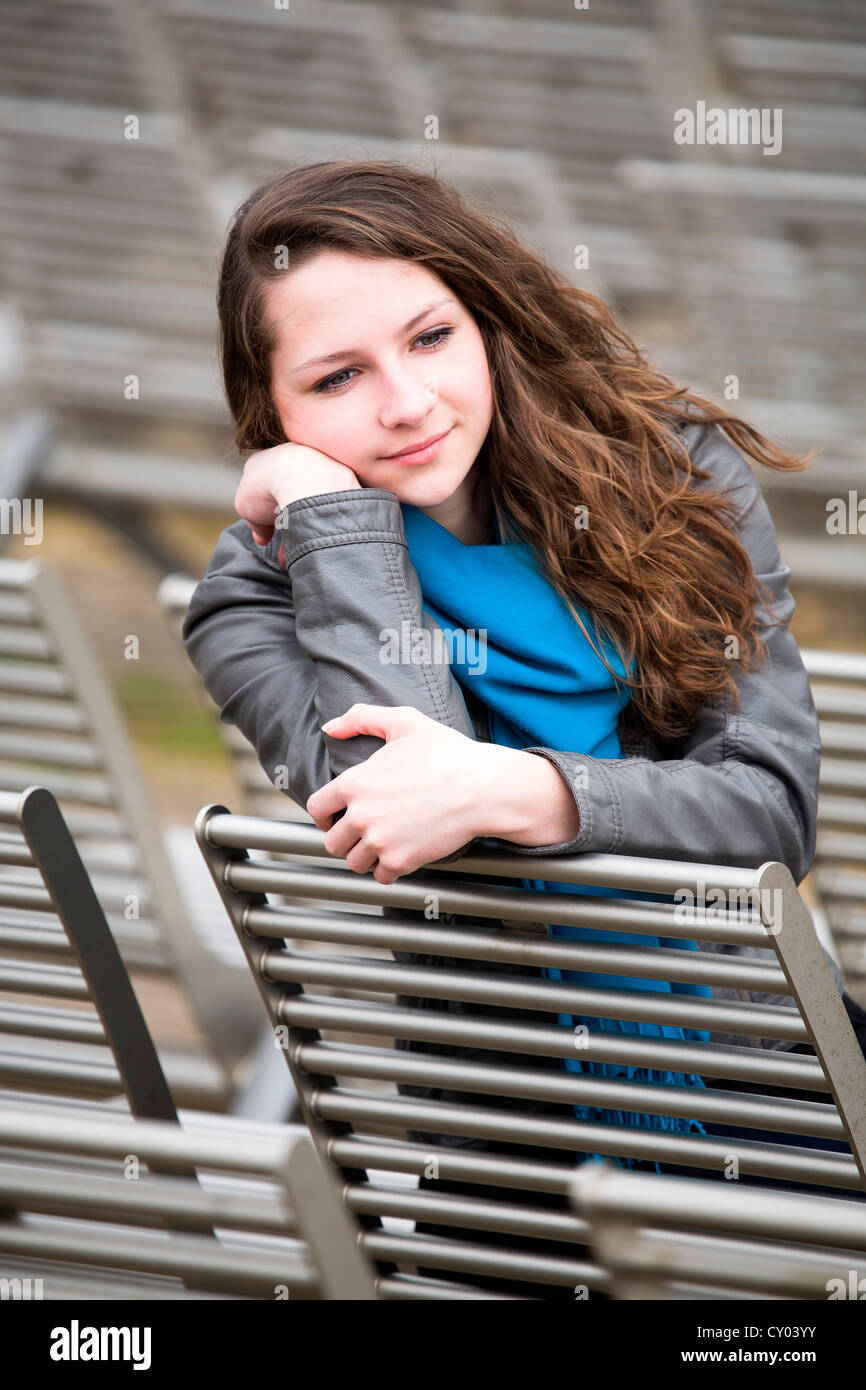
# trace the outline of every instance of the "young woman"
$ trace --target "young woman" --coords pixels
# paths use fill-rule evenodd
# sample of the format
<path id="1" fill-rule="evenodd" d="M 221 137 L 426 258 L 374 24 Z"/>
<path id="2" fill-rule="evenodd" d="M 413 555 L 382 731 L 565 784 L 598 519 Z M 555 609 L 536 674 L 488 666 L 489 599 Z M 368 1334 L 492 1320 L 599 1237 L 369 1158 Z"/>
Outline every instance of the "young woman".
<path id="1" fill-rule="evenodd" d="M 291 170 L 254 191 L 235 214 L 224 252 L 218 298 L 224 383 L 245 468 L 235 501 L 241 521 L 224 530 L 184 622 L 186 649 L 225 718 L 249 738 L 269 776 L 311 814 L 332 853 L 386 885 L 424 865 L 456 857 L 478 838 L 531 855 L 593 851 L 748 866 L 779 859 L 802 881 L 814 857 L 820 737 L 806 673 L 788 626 L 794 608 L 767 508 L 743 454 L 781 471 L 806 467 L 746 423 L 655 371 L 599 298 L 569 283 L 501 224 L 472 209 L 447 182 L 391 162 L 324 162 Z M 696 1120 L 526 1101 L 525 1111 L 707 1133 Z M 570 1060 L 576 1072 L 704 1086 L 702 1077 Z M 679 1038 L 709 1034 L 593 1018 L 591 1029 Z M 519 1147 L 420 1133 L 423 1143 L 457 1143 L 518 1153 Z M 635 979 L 632 987 L 708 994 L 706 987 Z M 656 940 L 570 928 L 564 934 L 605 941 Z M 535 1057 L 526 1063 L 558 1067 L 562 1059 Z M 549 1023 L 550 1014 L 505 1013 Z M 557 892 L 576 888 L 525 881 Z M 491 969 L 463 959 L 453 967 Z M 443 1094 L 405 1086 L 404 1094 Z"/>

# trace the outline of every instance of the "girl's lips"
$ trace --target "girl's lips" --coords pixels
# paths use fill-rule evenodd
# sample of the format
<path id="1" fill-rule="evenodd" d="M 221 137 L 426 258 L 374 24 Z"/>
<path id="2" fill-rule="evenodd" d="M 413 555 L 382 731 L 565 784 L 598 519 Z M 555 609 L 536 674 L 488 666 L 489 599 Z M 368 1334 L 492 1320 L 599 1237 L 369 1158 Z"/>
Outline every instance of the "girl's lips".
<path id="1" fill-rule="evenodd" d="M 447 432 L 424 448 L 414 452 L 393 457 L 386 461 L 396 465 L 409 466 L 420 465 L 432 459 L 450 435 L 454 427 L 452 426 Z"/>

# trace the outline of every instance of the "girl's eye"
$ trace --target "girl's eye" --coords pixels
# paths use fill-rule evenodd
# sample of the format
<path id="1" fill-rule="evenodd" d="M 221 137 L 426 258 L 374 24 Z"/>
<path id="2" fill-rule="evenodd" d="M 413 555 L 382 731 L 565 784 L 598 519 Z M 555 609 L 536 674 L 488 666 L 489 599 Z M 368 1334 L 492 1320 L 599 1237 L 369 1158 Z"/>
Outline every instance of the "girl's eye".
<path id="1" fill-rule="evenodd" d="M 314 389 L 315 393 L 325 394 L 341 388 L 345 384 L 337 379 L 344 376 L 349 372 L 357 369 L 342 369 L 340 372 L 320 383 Z"/>
<path id="2" fill-rule="evenodd" d="M 440 341 L 432 345 L 434 348 L 439 346 L 450 337 L 454 330 L 449 327 L 445 327 L 435 330 L 430 330 L 420 335 L 415 341 L 420 342 L 422 338 L 437 337 Z"/>
<path id="3" fill-rule="evenodd" d="M 316 385 L 313 389 L 316 394 L 330 394 L 342 390 L 349 381 L 342 381 L 338 379 L 358 370 L 356 369 L 341 369 L 340 371 Z M 454 332 L 453 327 L 445 327 L 434 330 L 428 330 L 413 341 L 420 343 L 423 339 L 437 338 L 438 341 L 422 349 L 422 351 L 434 351 L 443 345 Z"/>

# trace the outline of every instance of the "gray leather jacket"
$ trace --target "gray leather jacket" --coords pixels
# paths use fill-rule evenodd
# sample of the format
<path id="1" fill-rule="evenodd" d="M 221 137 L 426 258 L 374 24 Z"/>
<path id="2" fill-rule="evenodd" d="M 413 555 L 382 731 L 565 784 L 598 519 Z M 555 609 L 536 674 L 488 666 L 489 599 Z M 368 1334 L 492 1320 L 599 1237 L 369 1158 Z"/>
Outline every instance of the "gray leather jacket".
<path id="1" fill-rule="evenodd" d="M 419 581 L 409 558 L 398 499 L 391 490 L 364 488 L 310 496 L 288 506 L 270 544 L 259 547 L 242 519 L 223 531 L 182 624 L 185 648 L 225 721 L 235 724 L 251 742 L 265 771 L 303 808 L 311 793 L 382 746 L 378 738 L 331 739 L 319 725 L 357 702 L 412 706 L 472 738 L 489 739 L 484 708 L 444 662 L 382 664 L 381 630 L 408 623 L 436 631 L 436 622 L 423 610 Z M 756 572 L 773 593 L 779 625 L 761 625 L 770 661 L 752 675 L 732 665 L 741 696 L 738 711 L 726 695 L 703 708 L 688 736 L 675 740 L 639 739 L 630 725 L 631 703 L 620 715 L 621 760 L 596 759 L 579 752 L 547 748 L 528 749 L 551 760 L 563 776 L 580 812 L 580 832 L 570 841 L 529 848 L 487 836 L 483 842 L 529 856 L 589 851 L 754 867 L 769 859 L 784 862 L 798 884 L 809 870 L 815 851 L 820 738 L 817 715 L 803 663 L 788 624 L 795 608 L 767 506 L 749 465 L 717 427 L 696 422 L 678 430 L 694 463 L 710 471 L 713 485 L 730 489 L 745 512 L 738 533 Z"/>
<path id="2" fill-rule="evenodd" d="M 381 630 L 438 625 L 423 609 L 419 582 L 409 557 L 398 499 L 391 490 L 365 489 L 316 495 L 289 505 L 269 545 L 257 546 L 245 520 L 223 530 L 204 576 L 195 590 L 182 628 L 186 650 L 225 721 L 235 724 L 252 744 L 265 771 L 303 808 L 312 792 L 383 746 L 378 738 L 331 739 L 319 727 L 357 702 L 411 706 L 470 737 L 490 741 L 485 708 L 446 664 L 382 664 Z M 563 775 L 580 812 L 580 832 L 568 842 L 527 848 L 492 836 L 474 842 L 531 856 L 589 851 L 754 867 L 771 859 L 785 863 L 799 884 L 811 866 L 815 850 L 820 741 L 817 715 L 799 650 L 787 626 L 795 608 L 769 513 L 750 466 L 716 426 L 693 423 L 678 431 L 694 463 L 711 472 L 710 484 L 733 491 L 743 513 L 738 535 L 774 598 L 779 624 L 760 626 L 770 659 L 755 675 L 733 666 L 741 698 L 736 712 L 727 696 L 704 707 L 688 736 L 674 741 L 636 738 L 627 704 L 618 723 L 624 759 L 593 759 L 579 752 L 546 748 L 527 749 L 550 760 Z M 481 1050 L 398 1039 L 398 1049 L 483 1060 Z M 398 961 L 489 972 L 489 963 L 394 952 Z M 716 987 L 713 997 L 791 1006 L 788 997 Z M 416 1142 L 482 1148 L 483 1141 L 410 1131 Z M 461 1099 L 451 1092 L 399 1084 L 399 1093 L 426 1099 Z M 547 1023 L 544 1012 L 492 1009 L 492 1017 Z M 460 1001 L 413 999 L 413 1007 L 461 1013 Z M 556 1104 L 522 1101 L 522 1113 L 556 1114 Z M 488 918 L 444 917 L 483 930 L 496 928 Z M 539 978 L 535 968 L 507 963 L 498 971 Z M 524 1065 L 559 1068 L 558 1057 L 526 1058 Z M 743 1044 L 741 1035 L 712 1033 L 713 1042 Z M 788 1050 L 790 1041 L 757 1038 L 763 1047 Z M 771 948 L 748 947 L 747 954 L 774 961 Z M 731 951 L 728 945 L 701 943 L 705 949 Z M 839 989 L 842 977 L 824 951 Z M 448 863 L 465 851 L 465 846 L 437 863 Z M 475 1005 L 474 1017 L 489 1011 Z"/>

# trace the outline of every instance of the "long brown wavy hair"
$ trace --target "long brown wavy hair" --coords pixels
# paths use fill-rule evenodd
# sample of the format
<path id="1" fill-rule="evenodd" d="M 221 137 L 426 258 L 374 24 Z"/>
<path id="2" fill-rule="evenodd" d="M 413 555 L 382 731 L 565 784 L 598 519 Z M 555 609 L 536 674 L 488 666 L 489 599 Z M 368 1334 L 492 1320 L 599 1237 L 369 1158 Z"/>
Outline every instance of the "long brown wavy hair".
<path id="1" fill-rule="evenodd" d="M 572 284 L 519 239 L 504 220 L 474 208 L 441 176 L 386 160 L 337 160 L 294 167 L 258 187 L 238 207 L 229 226 L 218 285 L 221 368 L 241 457 L 286 441 L 271 395 L 270 362 L 275 345 L 265 306 L 269 284 L 327 248 L 372 258 L 395 258 L 423 265 L 440 279 L 474 316 L 486 347 L 495 405 L 478 476 L 487 481 L 503 539 L 521 539 L 532 547 L 540 565 L 592 642 L 573 604 L 576 600 L 609 635 L 631 677 L 614 676 L 631 690 L 637 726 L 665 738 L 688 733 L 701 707 L 726 690 L 740 703 L 726 645 L 734 635 L 739 665 L 749 672 L 766 659 L 756 605 L 770 612 L 771 594 L 755 577 L 747 551 L 733 533 L 741 514 L 728 493 L 692 486 L 713 476 L 693 463 L 674 431 L 697 420 L 720 426 L 742 453 L 771 468 L 800 471 L 813 460 L 784 452 L 747 423 L 676 383 L 652 366 L 599 297 Z M 578 504 L 588 525 L 575 525 Z"/>

